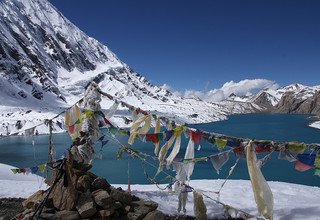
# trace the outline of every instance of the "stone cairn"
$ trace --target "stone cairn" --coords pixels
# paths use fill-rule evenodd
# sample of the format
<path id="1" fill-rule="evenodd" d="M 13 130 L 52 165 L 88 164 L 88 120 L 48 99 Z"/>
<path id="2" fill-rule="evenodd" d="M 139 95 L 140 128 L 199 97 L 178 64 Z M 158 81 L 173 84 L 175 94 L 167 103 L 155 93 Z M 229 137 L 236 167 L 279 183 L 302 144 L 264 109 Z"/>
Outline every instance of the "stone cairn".
<path id="1" fill-rule="evenodd" d="M 64 219 L 73 220 L 80 219 L 127 219 L 134 220 L 143 219 L 148 220 L 155 219 L 159 220 L 166 219 L 182 219 L 175 217 L 170 217 L 157 210 L 158 204 L 152 201 L 145 201 L 119 188 L 115 188 L 110 185 L 107 180 L 96 175 L 88 171 L 92 166 L 91 162 L 94 155 L 93 145 L 97 138 L 98 120 L 96 116 L 84 118 L 77 135 L 72 134 L 73 144 L 66 159 L 58 160 L 51 173 L 51 177 L 46 179 L 46 183 L 50 186 L 47 191 L 39 190 L 23 202 L 24 212 L 16 216 L 16 219 Z M 100 110 L 100 94 L 97 93 L 98 87 L 95 83 L 91 83 L 87 88 L 84 100 L 84 111 L 96 111 Z M 193 219 L 185 216 L 183 219 Z"/>

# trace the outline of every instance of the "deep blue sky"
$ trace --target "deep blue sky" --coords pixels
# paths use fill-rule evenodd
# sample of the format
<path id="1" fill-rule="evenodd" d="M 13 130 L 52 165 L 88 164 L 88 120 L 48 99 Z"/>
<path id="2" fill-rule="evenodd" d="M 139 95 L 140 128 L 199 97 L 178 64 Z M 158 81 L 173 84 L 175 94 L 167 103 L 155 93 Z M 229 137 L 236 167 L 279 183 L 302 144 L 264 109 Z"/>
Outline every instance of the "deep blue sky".
<path id="1" fill-rule="evenodd" d="M 64 15 L 86 33 L 108 46 L 123 61 L 157 85 L 168 84 L 175 89 L 192 89 L 201 90 L 221 87 L 226 81 L 259 78 L 263 78 L 275 81 L 281 85 L 298 82 L 308 85 L 320 84 L 320 1 L 314 0 L 250 0 L 106 0 L 50 0 Z"/>

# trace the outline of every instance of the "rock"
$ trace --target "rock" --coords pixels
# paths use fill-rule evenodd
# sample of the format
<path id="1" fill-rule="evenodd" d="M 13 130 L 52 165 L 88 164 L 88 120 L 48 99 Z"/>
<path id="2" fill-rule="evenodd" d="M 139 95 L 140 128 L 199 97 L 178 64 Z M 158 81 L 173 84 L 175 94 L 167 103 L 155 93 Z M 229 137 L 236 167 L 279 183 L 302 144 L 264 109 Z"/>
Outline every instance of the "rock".
<path id="1" fill-rule="evenodd" d="M 94 195 L 94 199 L 97 204 L 105 209 L 107 209 L 114 205 L 114 201 L 110 196 L 108 192 L 104 190 L 100 190 L 93 193 L 92 194 Z"/>
<path id="2" fill-rule="evenodd" d="M 132 208 L 131 206 L 127 206 L 124 208 L 127 213 L 134 210 Z"/>
<path id="3" fill-rule="evenodd" d="M 152 201 L 147 201 L 141 200 L 139 201 L 134 201 L 130 204 L 135 208 L 136 207 L 143 206 L 145 206 L 149 207 L 151 211 L 156 210 L 158 206 L 158 204 L 157 203 Z"/>
<path id="4" fill-rule="evenodd" d="M 76 189 L 76 176 L 73 172 L 72 168 L 66 163 L 65 165 L 66 173 L 65 177 L 62 177 L 55 186 L 51 194 L 50 193 L 50 198 L 53 198 L 53 203 L 55 208 L 59 210 L 72 210 L 75 206 L 76 202 L 78 198 L 78 192 Z M 67 187 L 64 186 L 64 178 L 67 178 Z"/>
<path id="5" fill-rule="evenodd" d="M 129 193 L 122 191 L 119 190 L 114 188 L 111 188 L 111 197 L 115 200 L 120 202 L 124 204 L 130 204 L 132 201 L 132 195 Z"/>
<path id="6" fill-rule="evenodd" d="M 51 213 L 41 213 L 40 218 L 39 216 L 39 219 L 43 219 L 54 220 L 55 218 L 54 219 L 55 214 Z M 38 218 L 34 218 L 37 219 L 38 219 Z"/>
<path id="7" fill-rule="evenodd" d="M 60 211 L 55 214 L 53 218 L 55 220 L 59 220 L 63 219 L 64 220 L 64 219 L 69 220 L 76 220 L 80 219 L 80 216 L 78 212 L 76 211 L 72 211 L 62 210 L 64 211 Z"/>
<path id="8" fill-rule="evenodd" d="M 107 210 L 101 210 L 97 212 L 96 216 L 100 218 L 107 218 L 114 214 L 115 210 L 113 209 L 109 209 Z"/>
<path id="9" fill-rule="evenodd" d="M 164 220 L 166 219 L 166 215 L 163 213 L 157 210 L 150 212 L 142 219 L 145 220 Z"/>
<path id="10" fill-rule="evenodd" d="M 87 192 L 85 191 L 90 190 L 91 184 L 93 181 L 93 180 L 90 176 L 86 175 L 81 175 L 83 176 L 80 176 L 77 182 L 76 188 L 78 188 L 76 189 L 82 192 Z"/>
<path id="11" fill-rule="evenodd" d="M 82 218 L 88 218 L 92 216 L 97 212 L 95 203 L 94 202 L 92 198 L 90 193 L 88 192 L 86 193 L 80 194 L 79 199 L 78 197 L 78 202 L 76 206 L 77 211 L 78 211 Z"/>
<path id="12" fill-rule="evenodd" d="M 153 211 L 157 208 L 158 204 L 154 202 L 150 201 L 144 201 L 140 200 L 142 201 L 135 201 L 130 204 L 133 206 L 133 212 L 129 212 L 127 215 L 128 219 L 133 220 L 140 220 L 144 218 L 148 213 Z"/>
<path id="13" fill-rule="evenodd" d="M 108 191 L 109 194 L 110 192 L 110 188 L 111 186 L 104 178 L 98 177 L 91 183 L 91 188 L 94 192 L 94 190 L 102 189 Z"/>
<path id="14" fill-rule="evenodd" d="M 40 190 L 36 192 L 27 199 L 26 200 L 22 202 L 23 207 L 26 209 L 31 209 L 33 208 L 35 204 L 39 202 L 40 203 L 45 196 L 45 192 L 44 190 Z"/>

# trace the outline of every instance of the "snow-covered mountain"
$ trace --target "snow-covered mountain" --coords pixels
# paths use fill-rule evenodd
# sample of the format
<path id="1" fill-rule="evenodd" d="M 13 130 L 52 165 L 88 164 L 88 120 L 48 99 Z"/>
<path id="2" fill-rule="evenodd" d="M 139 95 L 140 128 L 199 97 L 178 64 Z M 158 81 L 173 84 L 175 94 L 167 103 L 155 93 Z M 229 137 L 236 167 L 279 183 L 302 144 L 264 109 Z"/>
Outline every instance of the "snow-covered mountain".
<path id="1" fill-rule="evenodd" d="M 180 123 L 200 123 L 225 119 L 229 114 L 258 112 L 270 109 L 266 106 L 269 101 L 273 107 L 280 102 L 281 97 L 288 91 L 299 91 L 296 95 L 302 98 L 311 96 L 313 92 L 320 88 L 313 88 L 311 94 L 307 86 L 298 85 L 299 89 L 293 86 L 275 91 L 265 90 L 252 97 L 231 97 L 221 102 L 206 102 L 196 98 L 183 98 L 174 94 L 162 87 L 151 84 L 148 80 L 133 70 L 104 45 L 84 33 L 67 19 L 52 5 L 46 0 L 0 0 L 0 130 L 0 134 L 13 133 L 20 129 L 26 129 L 40 123 L 46 118 L 51 118 L 66 107 L 73 104 L 83 96 L 85 86 L 92 80 L 98 82 L 103 91 L 107 92 L 130 104 L 171 118 Z M 125 125 L 125 117 L 130 118 L 131 114 L 124 108 L 120 108 L 113 120 L 120 126 Z M 102 109 L 108 109 L 113 102 L 103 98 Z M 48 131 L 44 125 L 37 128 L 42 132 Z M 54 126 L 57 131 L 61 130 L 58 126 Z M 56 119 L 62 121 L 62 117 Z"/>
<path id="2" fill-rule="evenodd" d="M 295 113 L 320 114 L 318 105 L 320 86 L 306 86 L 299 84 L 292 84 L 275 90 L 273 89 L 269 89 L 263 90 L 249 98 L 247 101 L 254 103 L 258 105 L 266 111 L 270 112 Z"/>
<path id="3" fill-rule="evenodd" d="M 244 108 L 249 112 L 255 111 L 251 105 L 246 104 L 242 107 L 237 104 L 225 107 L 231 103 L 209 103 L 194 99 L 185 99 L 177 96 L 162 87 L 153 85 L 146 79 L 134 71 L 105 46 L 85 34 L 60 13 L 57 9 L 46 0 L 0 0 L 0 89 L 0 117 L 1 121 L 0 130 L 2 134 L 15 132 L 19 129 L 24 129 L 39 123 L 45 118 L 50 118 L 82 97 L 85 87 L 90 81 L 95 80 L 103 90 L 145 110 L 156 111 L 161 115 L 166 115 L 180 122 L 194 123 L 199 122 L 206 122 L 225 119 L 231 108 L 239 112 Z M 106 109 L 112 104 L 107 100 L 103 100 L 102 107 Z M 119 114 L 130 114 L 123 109 Z"/>

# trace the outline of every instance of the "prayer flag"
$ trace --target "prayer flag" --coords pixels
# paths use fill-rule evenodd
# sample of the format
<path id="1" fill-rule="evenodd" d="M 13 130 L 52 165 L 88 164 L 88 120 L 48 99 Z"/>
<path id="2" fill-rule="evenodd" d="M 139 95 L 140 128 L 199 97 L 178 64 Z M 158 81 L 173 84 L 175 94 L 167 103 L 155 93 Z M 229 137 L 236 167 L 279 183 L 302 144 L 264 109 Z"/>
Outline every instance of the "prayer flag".
<path id="1" fill-rule="evenodd" d="M 320 169 L 320 154 L 317 154 L 317 155 L 315 159 L 314 166 L 319 169 Z"/>
<path id="2" fill-rule="evenodd" d="M 201 138 L 201 132 L 197 131 L 190 130 L 190 134 L 192 141 L 196 144 L 200 144 Z"/>
<path id="3" fill-rule="evenodd" d="M 308 170 L 312 168 L 312 167 L 299 161 L 296 161 L 295 164 L 295 169 L 302 172 Z"/>
<path id="4" fill-rule="evenodd" d="M 212 155 L 209 157 L 212 164 L 214 168 L 217 172 L 218 175 L 221 168 L 222 168 L 224 164 L 228 161 L 229 157 L 229 152 L 224 152 L 219 154 L 213 155 Z"/>
<path id="5" fill-rule="evenodd" d="M 215 144 L 216 144 L 218 148 L 222 149 L 225 148 L 226 145 L 228 141 L 225 139 L 220 138 L 216 138 L 215 140 Z"/>
<path id="6" fill-rule="evenodd" d="M 35 127 L 31 127 L 33 128 L 30 128 L 26 130 L 25 131 L 25 135 L 27 136 L 34 135 Z"/>
<path id="7" fill-rule="evenodd" d="M 288 145 L 286 146 L 289 151 L 293 153 L 301 154 L 305 151 L 306 147 L 307 146 L 303 143 L 294 142 L 290 142 L 286 144 Z"/>
<path id="8" fill-rule="evenodd" d="M 298 154 L 297 158 L 298 160 L 299 161 L 304 164 L 309 165 L 307 166 L 313 167 L 315 163 L 315 154 Z"/>

